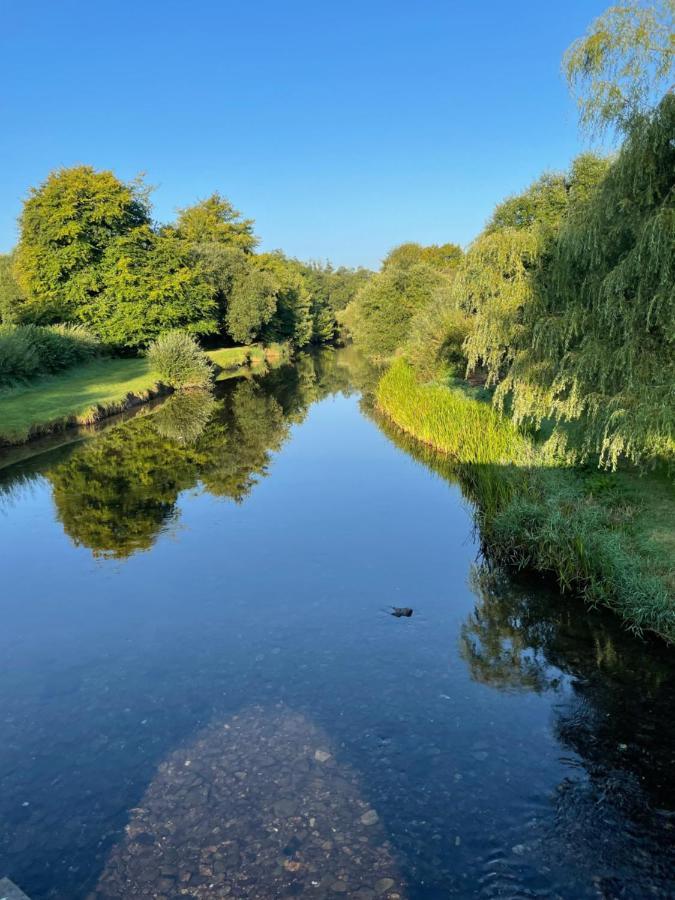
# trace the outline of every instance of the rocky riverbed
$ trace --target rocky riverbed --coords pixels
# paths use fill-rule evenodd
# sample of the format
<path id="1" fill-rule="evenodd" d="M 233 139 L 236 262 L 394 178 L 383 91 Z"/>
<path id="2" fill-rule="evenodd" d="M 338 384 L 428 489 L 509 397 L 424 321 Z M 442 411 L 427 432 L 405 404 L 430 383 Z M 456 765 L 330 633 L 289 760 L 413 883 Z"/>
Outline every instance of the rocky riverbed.
<path id="1" fill-rule="evenodd" d="M 363 797 L 358 779 L 348 765 L 344 765 L 324 733 L 301 715 L 281 706 L 270 709 L 254 707 L 226 721 L 208 726 L 193 743 L 176 751 L 161 764 L 139 807 L 133 811 L 124 839 L 114 847 L 95 891 L 87 900 L 120 900 L 131 898 L 214 900 L 221 898 L 264 900 L 302 896 L 317 898 L 349 897 L 358 900 L 402 900 L 407 896 L 379 815 Z"/>

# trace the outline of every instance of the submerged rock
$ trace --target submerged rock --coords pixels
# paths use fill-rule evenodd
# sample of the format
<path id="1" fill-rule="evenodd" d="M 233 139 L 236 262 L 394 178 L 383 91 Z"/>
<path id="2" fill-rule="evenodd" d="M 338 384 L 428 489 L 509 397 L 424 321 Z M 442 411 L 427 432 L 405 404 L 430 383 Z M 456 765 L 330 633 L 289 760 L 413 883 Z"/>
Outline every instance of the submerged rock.
<path id="1" fill-rule="evenodd" d="M 411 617 L 413 614 L 413 609 L 408 607 L 392 607 L 391 615 L 395 617 Z"/>
<path id="2" fill-rule="evenodd" d="M 355 771 L 336 761 L 327 735 L 301 715 L 279 706 L 271 708 L 255 707 L 203 730 L 190 745 L 174 752 L 159 767 L 138 807 L 134 809 L 123 839 L 112 849 L 105 870 L 88 900 L 157 900 L 161 898 L 203 900 L 267 900 L 300 896 L 324 900 L 340 895 L 361 900 L 405 900 L 407 893 L 378 814 L 365 800 Z"/>

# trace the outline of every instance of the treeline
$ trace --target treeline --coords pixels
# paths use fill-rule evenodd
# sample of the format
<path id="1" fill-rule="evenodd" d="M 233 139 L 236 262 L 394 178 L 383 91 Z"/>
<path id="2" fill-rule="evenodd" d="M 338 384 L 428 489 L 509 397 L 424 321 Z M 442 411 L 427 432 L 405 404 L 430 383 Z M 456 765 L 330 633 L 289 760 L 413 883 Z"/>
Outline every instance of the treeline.
<path id="1" fill-rule="evenodd" d="M 455 375 L 486 384 L 498 409 L 509 413 L 518 424 L 546 432 L 555 452 L 576 459 L 594 459 L 614 468 L 622 458 L 641 463 L 674 458 L 675 438 L 675 96 L 669 91 L 655 108 L 632 115 L 619 153 L 609 159 L 586 153 L 575 160 L 567 173 L 544 174 L 521 194 L 500 202 L 482 233 L 442 271 L 422 261 L 424 248 L 417 248 L 417 258 L 392 264 L 396 250 L 343 314 L 356 341 L 372 358 L 403 355 L 424 381 Z"/>
<path id="2" fill-rule="evenodd" d="M 174 223 L 159 225 L 153 222 L 148 188 L 140 179 L 125 184 L 111 172 L 80 166 L 53 172 L 42 185 L 31 191 L 20 217 L 20 240 L 14 252 L 0 258 L 0 321 L 6 326 L 27 323 L 42 325 L 61 323 L 81 325 L 112 348 L 131 350 L 145 347 L 164 332 L 180 329 L 213 342 L 286 341 L 299 348 L 315 343 L 332 343 L 338 336 L 337 317 L 371 273 L 364 269 L 333 268 L 330 264 L 305 264 L 277 252 L 258 253 L 253 220 L 245 218 L 219 193 L 179 211 Z"/>

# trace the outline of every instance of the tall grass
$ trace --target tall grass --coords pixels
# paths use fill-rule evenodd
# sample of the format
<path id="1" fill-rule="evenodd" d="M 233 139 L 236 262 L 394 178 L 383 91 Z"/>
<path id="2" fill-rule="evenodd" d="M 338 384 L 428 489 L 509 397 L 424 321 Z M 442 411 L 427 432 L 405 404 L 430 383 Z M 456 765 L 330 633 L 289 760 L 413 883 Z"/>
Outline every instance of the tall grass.
<path id="1" fill-rule="evenodd" d="M 497 413 L 488 403 L 475 399 L 462 389 L 419 383 L 407 362 L 398 359 L 380 380 L 376 392 L 377 407 L 405 432 L 445 454 L 453 461 L 453 473 L 476 508 L 476 520 L 486 556 L 499 564 L 553 575 L 562 591 L 580 595 L 589 605 L 606 605 L 619 614 L 630 629 L 638 633 L 648 629 L 675 643 L 675 608 L 669 586 L 669 545 L 654 538 L 663 514 L 646 500 L 648 491 L 627 483 L 626 474 L 587 472 L 554 466 L 554 460 L 520 433 L 510 421 Z M 667 503 L 659 493 L 659 504 Z"/>
<path id="2" fill-rule="evenodd" d="M 101 345 L 98 339 L 83 326 L 59 325 L 46 327 L 34 325 L 0 325 L 0 387 L 10 387 L 42 375 L 49 375 L 91 360 L 101 352 Z"/>
<path id="3" fill-rule="evenodd" d="M 151 368 L 155 371 L 163 383 L 176 389 L 189 388 L 205 388 L 211 384 L 214 372 L 213 363 L 202 350 L 194 337 L 186 332 L 175 330 L 162 335 L 149 346 L 147 354 Z"/>
<path id="4" fill-rule="evenodd" d="M 376 398 L 379 408 L 386 413 L 404 430 L 415 435 L 418 439 L 451 456 L 459 463 L 488 464 L 525 464 L 533 459 L 532 447 L 512 423 L 492 407 L 471 397 L 459 387 L 453 388 L 431 384 L 421 386 L 411 366 L 402 359 L 397 359 L 385 373 L 378 384 Z"/>

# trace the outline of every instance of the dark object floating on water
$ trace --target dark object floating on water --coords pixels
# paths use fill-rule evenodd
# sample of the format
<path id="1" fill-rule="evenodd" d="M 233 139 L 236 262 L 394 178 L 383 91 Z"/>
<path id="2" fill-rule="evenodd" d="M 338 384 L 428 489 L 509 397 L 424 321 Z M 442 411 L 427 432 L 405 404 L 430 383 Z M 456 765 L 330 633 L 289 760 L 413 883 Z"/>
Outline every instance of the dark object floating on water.
<path id="1" fill-rule="evenodd" d="M 391 615 L 395 617 L 411 617 L 413 614 L 413 609 L 408 607 L 392 607 Z"/>

